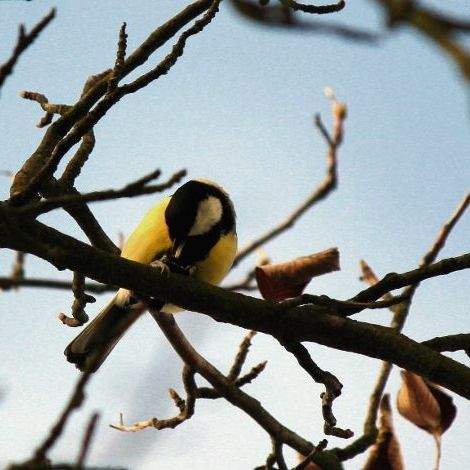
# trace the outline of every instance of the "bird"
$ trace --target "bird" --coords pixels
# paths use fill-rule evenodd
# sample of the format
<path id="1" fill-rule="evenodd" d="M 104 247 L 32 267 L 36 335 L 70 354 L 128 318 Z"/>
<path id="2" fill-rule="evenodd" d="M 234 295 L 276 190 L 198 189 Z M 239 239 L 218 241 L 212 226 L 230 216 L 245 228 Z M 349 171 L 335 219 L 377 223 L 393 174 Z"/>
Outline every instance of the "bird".
<path id="1" fill-rule="evenodd" d="M 177 272 L 191 276 L 217 286 L 229 271 L 235 258 L 237 250 L 236 217 L 234 206 L 227 192 L 215 182 L 205 179 L 195 179 L 187 182 L 178 188 L 173 195 L 164 198 L 149 210 L 125 242 L 121 252 L 121 257 L 159 268 L 163 271 Z M 81 371 L 96 372 L 125 332 L 146 310 L 146 304 L 131 291 L 121 288 L 114 297 L 67 347 L 64 352 L 67 360 L 75 365 Z M 161 311 L 172 314 L 182 310 L 178 307 L 170 304 L 162 304 Z"/>

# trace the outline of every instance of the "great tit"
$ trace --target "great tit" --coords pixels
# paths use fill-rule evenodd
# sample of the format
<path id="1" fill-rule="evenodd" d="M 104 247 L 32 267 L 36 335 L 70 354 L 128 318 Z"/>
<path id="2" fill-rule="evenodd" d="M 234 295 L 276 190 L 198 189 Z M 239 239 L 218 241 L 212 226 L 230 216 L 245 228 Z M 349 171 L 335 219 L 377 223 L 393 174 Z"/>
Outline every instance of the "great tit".
<path id="1" fill-rule="evenodd" d="M 182 272 L 209 283 L 216 285 L 220 283 L 231 267 L 237 251 L 237 239 L 234 207 L 227 193 L 219 186 L 213 182 L 201 179 L 189 181 L 176 190 L 172 196 L 164 198 L 147 213 L 125 243 L 121 253 L 122 257 L 146 264 L 163 265 L 172 271 Z M 108 305 L 102 309 L 96 317 L 67 347 L 64 352 L 68 361 L 75 364 L 82 371 L 96 371 L 127 329 L 145 311 L 145 305 L 128 290 L 120 289 Z M 170 313 L 174 313 L 180 309 L 172 305 L 165 304 L 161 310 Z"/>

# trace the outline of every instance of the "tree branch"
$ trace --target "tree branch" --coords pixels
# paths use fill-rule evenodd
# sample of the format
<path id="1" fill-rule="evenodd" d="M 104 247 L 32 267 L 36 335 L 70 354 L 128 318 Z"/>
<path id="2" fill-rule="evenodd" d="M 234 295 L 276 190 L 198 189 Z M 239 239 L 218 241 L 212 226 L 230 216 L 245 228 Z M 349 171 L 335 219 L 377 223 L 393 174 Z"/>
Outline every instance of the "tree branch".
<path id="1" fill-rule="evenodd" d="M 174 303 L 188 310 L 204 313 L 219 321 L 228 322 L 245 328 L 264 332 L 278 338 L 287 334 L 293 341 L 311 341 L 331 347 L 389 361 L 424 377 L 466 397 L 470 397 L 470 369 L 411 340 L 386 327 L 355 321 L 329 314 L 327 307 L 303 306 L 287 309 L 279 305 L 209 285 L 195 279 L 175 274 L 164 276 L 153 268 L 115 256 L 89 246 L 40 223 L 11 216 L 12 212 L 0 205 L 0 245 L 23 251 L 27 251 L 50 262 L 60 269 L 68 268 L 105 284 L 115 285 L 134 291 L 145 297 L 155 297 L 166 302 Z M 399 279 L 399 285 L 470 267 L 470 254 L 452 258 L 406 273 L 393 275 L 388 287 L 395 288 Z M 35 243 L 31 244 L 4 229 L 2 222 L 7 212 L 18 230 L 34 238 Z M 374 291 L 379 296 L 384 289 L 382 285 L 380 292 Z"/>
<path id="2" fill-rule="evenodd" d="M 349 300 L 355 302 L 367 302 L 376 300 L 386 293 L 399 288 L 417 284 L 426 279 L 437 276 L 445 275 L 460 270 L 470 268 L 470 253 L 456 257 L 445 259 L 439 262 L 400 274 L 394 273 L 389 273 L 375 285 L 361 292 Z"/>
<path id="3" fill-rule="evenodd" d="M 117 190 L 112 189 L 81 194 L 67 194 L 17 208 L 13 209 L 21 214 L 36 217 L 41 214 L 72 204 L 79 202 L 87 203 L 92 202 L 105 201 L 138 196 L 160 192 L 170 188 L 181 181 L 187 174 L 186 170 L 181 170 L 171 176 L 166 182 L 156 185 L 146 185 L 161 175 L 161 170 L 156 170 L 133 182 L 128 184 L 122 188 Z"/>
<path id="4" fill-rule="evenodd" d="M 461 334 L 449 335 L 440 337 L 436 337 L 432 339 L 420 343 L 436 351 L 441 352 L 453 352 L 461 350 L 464 350 L 466 354 L 470 357 L 470 334 L 468 333 L 466 334 Z"/>
<path id="5" fill-rule="evenodd" d="M 17 41 L 11 57 L 4 63 L 0 65 L 0 88 L 2 87 L 6 79 L 12 72 L 14 67 L 20 56 L 35 40 L 39 35 L 55 17 L 56 12 L 55 8 L 52 8 L 49 13 L 36 24 L 29 33 L 26 33 L 24 25 L 20 23 Z"/>
<path id="6" fill-rule="evenodd" d="M 334 120 L 333 129 L 333 137 L 330 136 L 323 124 L 319 115 L 316 116 L 315 123 L 323 136 L 328 146 L 327 159 L 327 173 L 325 177 L 309 197 L 282 222 L 275 227 L 240 249 L 234 262 L 234 267 L 250 254 L 262 245 L 273 239 L 293 226 L 301 216 L 309 210 L 314 205 L 326 197 L 332 191 L 337 187 L 337 149 L 342 142 L 343 134 L 343 126 L 346 115 L 346 106 L 334 100 L 332 106 L 332 112 Z"/>
<path id="7" fill-rule="evenodd" d="M 231 403 L 235 406 L 241 409 L 251 417 L 271 436 L 276 439 L 276 442 L 286 444 L 300 452 L 307 454 L 313 449 L 313 445 L 282 425 L 263 408 L 259 402 L 236 387 L 211 364 L 196 351 L 187 340 L 182 332 L 178 327 L 172 315 L 159 312 L 152 312 L 152 315 L 167 338 L 175 350 L 180 356 L 185 363 L 192 367 L 201 375 L 223 396 Z"/>
<path id="8" fill-rule="evenodd" d="M 97 118 L 96 112 L 82 123 L 64 143 L 64 137 L 76 123 L 86 115 L 94 104 L 106 93 L 108 84 L 107 73 L 96 75 L 101 78 L 92 85 L 68 113 L 60 118 L 49 127 L 40 145 L 24 164 L 22 168 L 16 173 L 14 182 L 11 189 L 11 204 L 20 205 L 28 201 L 37 189 L 50 169 L 49 163 L 53 150 L 55 160 L 59 159 L 89 130 L 91 121 Z M 154 31 L 124 62 L 122 70 L 122 77 L 126 76 L 147 60 L 153 52 L 163 45 L 183 27 L 211 6 L 212 0 L 199 0 L 194 2 Z"/>
<path id="9" fill-rule="evenodd" d="M 279 0 L 281 4 L 295 11 L 300 11 L 305 13 L 316 14 L 327 14 L 341 11 L 346 5 L 345 1 L 341 0 L 334 4 L 319 6 L 305 4 L 292 0 Z"/>
<path id="10" fill-rule="evenodd" d="M 337 456 L 343 461 L 354 457 L 360 453 L 364 452 L 368 447 L 374 443 L 378 434 L 378 430 L 376 424 L 378 411 L 382 396 L 393 366 L 391 362 L 383 362 L 374 387 L 370 397 L 368 410 L 364 425 L 363 435 L 350 445 L 343 449 L 335 449 Z M 452 229 L 461 217 L 468 206 L 470 198 L 468 194 L 457 207 L 449 220 L 444 224 L 435 241 L 429 250 L 424 256 L 420 263 L 420 267 L 427 266 L 433 262 L 444 245 Z M 394 314 L 391 323 L 391 328 L 398 332 L 401 331 L 406 321 L 410 308 L 413 296 L 419 284 L 415 284 L 405 289 L 401 295 L 395 298 L 404 298 L 403 302 L 394 305 L 390 305 L 390 309 Z M 362 278 L 360 278 L 370 285 L 374 286 L 379 282 L 378 278 L 369 266 L 361 260 Z M 387 293 L 384 297 L 385 302 L 394 300 L 391 294 Z"/>

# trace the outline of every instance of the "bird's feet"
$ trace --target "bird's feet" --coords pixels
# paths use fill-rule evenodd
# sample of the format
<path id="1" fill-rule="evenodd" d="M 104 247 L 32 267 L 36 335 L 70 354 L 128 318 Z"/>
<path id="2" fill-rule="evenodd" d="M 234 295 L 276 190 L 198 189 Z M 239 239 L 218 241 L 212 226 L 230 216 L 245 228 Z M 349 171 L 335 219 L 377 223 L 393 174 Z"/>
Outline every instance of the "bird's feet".
<path id="1" fill-rule="evenodd" d="M 170 272 L 170 269 L 166 263 L 160 260 L 154 260 L 154 261 L 150 263 L 150 266 L 157 269 L 163 277 L 168 277 Z"/>

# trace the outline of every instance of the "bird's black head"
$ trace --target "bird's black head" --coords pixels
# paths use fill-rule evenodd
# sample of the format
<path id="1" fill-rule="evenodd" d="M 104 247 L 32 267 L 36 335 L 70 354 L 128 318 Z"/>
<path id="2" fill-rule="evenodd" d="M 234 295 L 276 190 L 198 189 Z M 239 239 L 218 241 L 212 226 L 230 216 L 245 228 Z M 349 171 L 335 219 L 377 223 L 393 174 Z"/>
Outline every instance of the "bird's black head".
<path id="1" fill-rule="evenodd" d="M 214 183 L 206 180 L 191 180 L 180 187 L 172 196 L 165 213 L 165 217 L 171 239 L 174 243 L 174 249 L 173 256 L 181 261 L 185 265 L 191 265 L 205 258 L 210 250 L 217 242 L 224 233 L 235 232 L 235 214 L 233 205 L 228 195 L 221 187 Z"/>

